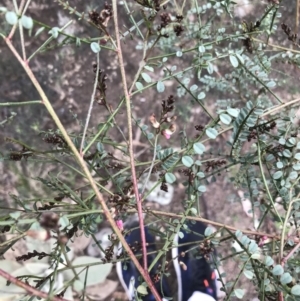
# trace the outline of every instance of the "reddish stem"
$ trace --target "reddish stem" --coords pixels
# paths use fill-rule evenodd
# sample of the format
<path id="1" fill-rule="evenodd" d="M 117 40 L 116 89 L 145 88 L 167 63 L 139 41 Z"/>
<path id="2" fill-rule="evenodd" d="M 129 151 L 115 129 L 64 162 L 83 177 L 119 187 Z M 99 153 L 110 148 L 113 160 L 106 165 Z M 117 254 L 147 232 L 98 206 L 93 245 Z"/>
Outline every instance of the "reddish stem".
<path id="1" fill-rule="evenodd" d="M 40 291 L 37 289 L 23 282 L 9 274 L 1 269 L 0 270 L 0 276 L 1 276 L 6 279 L 10 282 L 24 289 L 31 295 L 32 295 L 49 300 L 58 301 L 69 301 L 63 298 L 57 297 L 54 296 L 50 298 L 48 294 Z"/>

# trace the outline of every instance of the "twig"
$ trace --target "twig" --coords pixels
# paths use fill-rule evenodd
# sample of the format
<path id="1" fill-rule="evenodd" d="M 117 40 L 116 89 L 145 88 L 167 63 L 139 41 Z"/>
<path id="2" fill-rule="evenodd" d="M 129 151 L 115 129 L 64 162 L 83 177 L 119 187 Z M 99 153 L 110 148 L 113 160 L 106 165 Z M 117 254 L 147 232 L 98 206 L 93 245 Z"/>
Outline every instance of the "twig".
<path id="1" fill-rule="evenodd" d="M 42 104 L 42 101 L 40 100 L 34 100 L 30 101 L 16 102 L 10 102 L 0 103 L 0 107 L 5 106 L 14 106 L 27 105 L 38 104 Z"/>
<path id="2" fill-rule="evenodd" d="M 298 250 L 300 246 L 300 242 L 298 242 L 298 243 L 288 254 L 288 255 L 283 258 L 282 257 L 281 263 L 283 267 L 285 264 L 292 255 Z"/>
<path id="3" fill-rule="evenodd" d="M 112 1 L 113 8 L 113 12 L 115 31 L 117 46 L 117 51 L 122 79 L 124 93 L 126 105 L 127 112 L 127 116 L 129 141 L 129 149 L 128 149 L 130 157 L 131 172 L 134 191 L 136 199 L 138 214 L 139 218 L 141 238 L 143 259 L 144 274 L 143 276 L 156 300 L 161 300 L 161 299 L 153 284 L 148 272 L 146 242 L 143 217 L 142 206 L 140 198 L 136 176 L 134 157 L 133 148 L 132 125 L 131 114 L 131 107 L 130 96 L 128 90 L 126 81 L 126 77 L 123 59 L 121 46 L 119 34 L 118 20 L 117 7 L 117 0 Z"/>
<path id="4" fill-rule="evenodd" d="M 210 224 L 214 226 L 220 227 L 231 230 L 235 231 L 239 230 L 246 234 L 254 235 L 259 236 L 265 236 L 274 239 L 279 239 L 279 237 L 277 235 L 260 232 L 249 230 L 243 230 L 224 224 L 216 222 L 200 217 L 198 217 L 186 216 L 186 219 L 189 220 L 200 221 L 205 223 Z M 151 210 L 151 213 L 158 215 L 167 216 L 169 217 L 180 218 L 182 217 L 182 215 L 169 212 L 163 212 L 159 211 Z"/>
<path id="5" fill-rule="evenodd" d="M 275 204 L 272 197 L 271 193 L 264 174 L 264 169 L 263 169 L 261 153 L 260 141 L 260 137 L 258 137 L 257 147 L 258 155 L 259 166 L 260 170 L 264 185 L 273 208 L 276 213 L 276 214 L 279 219 L 281 223 L 282 225 L 283 223 L 282 219 L 281 217 L 275 206 Z"/>
<path id="6" fill-rule="evenodd" d="M 99 75 L 100 66 L 99 68 L 100 62 L 100 55 L 98 51 L 97 56 L 97 65 L 95 79 L 93 90 L 89 107 L 86 121 L 82 137 L 80 148 L 80 155 L 83 156 L 83 152 L 84 142 L 88 126 L 91 115 L 91 113 L 93 106 L 95 98 L 97 87 Z"/>
<path id="7" fill-rule="evenodd" d="M 299 4 L 300 0 L 296 0 L 296 15 L 295 28 L 294 32 L 297 33 L 299 24 L 299 10 L 300 8 L 299 9 L 300 2 Z"/>
<path id="8" fill-rule="evenodd" d="M 63 298 L 52 296 L 54 297 L 48 297 L 50 296 L 46 293 L 42 292 L 31 286 L 23 282 L 12 276 L 6 272 L 1 269 L 0 270 L 0 276 L 1 276 L 6 279 L 10 282 L 22 288 L 28 292 L 30 294 L 44 299 L 56 301 L 67 301 L 69 300 Z"/>
<path id="9" fill-rule="evenodd" d="M 157 151 L 156 148 L 157 150 L 157 145 L 158 135 L 156 135 L 155 138 L 154 146 L 153 157 L 146 180 L 145 180 L 141 193 L 142 196 L 144 192 L 146 188 L 146 187 L 151 175 L 153 168 L 156 156 Z"/>

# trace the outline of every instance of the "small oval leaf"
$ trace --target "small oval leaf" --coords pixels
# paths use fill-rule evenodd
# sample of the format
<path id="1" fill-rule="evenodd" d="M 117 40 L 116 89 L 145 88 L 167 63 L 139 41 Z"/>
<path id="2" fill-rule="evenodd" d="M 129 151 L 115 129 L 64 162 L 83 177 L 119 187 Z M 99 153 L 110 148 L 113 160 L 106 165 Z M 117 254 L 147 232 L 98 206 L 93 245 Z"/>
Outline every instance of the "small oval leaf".
<path id="1" fill-rule="evenodd" d="M 236 57 L 237 56 L 231 55 L 229 56 L 230 60 L 230 61 L 233 67 L 236 68 L 238 67 L 239 63 Z"/>
<path id="2" fill-rule="evenodd" d="M 211 227 L 207 227 L 205 230 L 204 235 L 207 237 L 211 235 L 211 233 L 212 235 L 214 231 L 213 230 Z"/>
<path id="3" fill-rule="evenodd" d="M 169 172 L 165 174 L 165 178 L 166 182 L 171 184 L 175 182 L 176 180 L 176 178 L 174 174 L 173 173 L 169 173 Z"/>
<path id="4" fill-rule="evenodd" d="M 201 184 L 198 188 L 198 191 L 201 192 L 206 192 L 207 188 L 206 190 L 206 186 L 202 185 Z"/>
<path id="5" fill-rule="evenodd" d="M 203 92 L 200 92 L 197 97 L 199 100 L 204 99 L 206 96 L 207 95 Z"/>
<path id="6" fill-rule="evenodd" d="M 291 294 L 295 295 L 296 296 L 300 296 L 300 285 L 298 284 L 297 284 L 293 286 L 291 290 Z"/>
<path id="7" fill-rule="evenodd" d="M 95 53 L 96 53 L 100 52 L 101 48 L 98 42 L 93 42 L 90 44 L 91 50 Z"/>
<path id="8" fill-rule="evenodd" d="M 223 114 L 220 114 L 220 118 L 221 122 L 227 125 L 228 125 L 230 124 L 232 120 L 231 116 L 225 113 L 221 113 Z"/>
<path id="9" fill-rule="evenodd" d="M 183 156 L 182 158 L 182 162 L 185 166 L 189 168 L 190 167 L 194 164 L 194 160 L 189 156 Z"/>
<path id="10" fill-rule="evenodd" d="M 209 138 L 213 139 L 217 139 L 216 138 L 218 134 L 218 131 L 216 129 L 212 128 L 207 128 L 206 130 L 206 134 Z"/>
<path id="11" fill-rule="evenodd" d="M 235 295 L 238 299 L 242 299 L 244 295 L 244 290 L 242 289 L 235 289 L 234 291 Z"/>
<path id="12" fill-rule="evenodd" d="M 151 83 L 152 81 L 152 80 L 150 76 L 146 73 L 143 73 L 141 74 L 142 78 L 146 81 L 144 82 Z"/>
<path id="13" fill-rule="evenodd" d="M 142 295 L 147 295 L 148 293 L 148 292 L 145 286 L 143 285 L 139 285 L 137 288 L 137 292 Z"/>
<path id="14" fill-rule="evenodd" d="M 244 272 L 243 272 L 245 276 L 249 279 L 252 279 L 254 275 L 254 273 L 253 272 L 248 270 L 244 270 Z"/>
<path id="15" fill-rule="evenodd" d="M 29 30 L 33 28 L 33 22 L 32 18 L 24 15 L 21 18 L 21 22 L 23 27 Z"/>
<path id="16" fill-rule="evenodd" d="M 273 269 L 272 271 L 273 275 L 278 276 L 283 274 L 284 270 L 282 266 L 280 265 L 276 265 Z"/>
<path id="17" fill-rule="evenodd" d="M 276 180 L 281 178 L 283 174 L 283 172 L 282 171 L 278 171 L 273 174 L 273 179 L 275 179 Z"/>
<path id="18" fill-rule="evenodd" d="M 54 27 L 47 33 L 51 34 L 54 39 L 56 39 L 59 35 L 59 28 L 58 27 Z M 95 41 L 94 43 L 96 43 Z"/>
<path id="19" fill-rule="evenodd" d="M 283 273 L 280 278 L 280 282 L 284 285 L 289 283 L 292 282 L 292 276 L 287 272 L 285 273 Z"/>
<path id="20" fill-rule="evenodd" d="M 231 116 L 236 118 L 237 117 L 238 117 L 240 110 L 232 108 L 227 108 L 227 113 L 231 115 Z"/>
<path id="21" fill-rule="evenodd" d="M 5 14 L 5 18 L 8 24 L 12 25 L 12 26 L 16 24 L 18 22 L 18 18 L 15 12 L 13 11 L 7 11 Z"/>
<path id="22" fill-rule="evenodd" d="M 163 82 L 159 81 L 157 83 L 157 90 L 160 94 L 161 93 L 165 91 L 165 86 Z"/>
<path id="23" fill-rule="evenodd" d="M 196 142 L 198 143 L 194 143 L 193 148 L 196 153 L 200 155 L 203 154 L 204 150 L 205 152 L 205 146 L 200 142 Z"/>
<path id="24" fill-rule="evenodd" d="M 138 90 L 142 90 L 144 87 L 142 83 L 140 82 L 136 82 L 135 85 L 137 89 Z"/>

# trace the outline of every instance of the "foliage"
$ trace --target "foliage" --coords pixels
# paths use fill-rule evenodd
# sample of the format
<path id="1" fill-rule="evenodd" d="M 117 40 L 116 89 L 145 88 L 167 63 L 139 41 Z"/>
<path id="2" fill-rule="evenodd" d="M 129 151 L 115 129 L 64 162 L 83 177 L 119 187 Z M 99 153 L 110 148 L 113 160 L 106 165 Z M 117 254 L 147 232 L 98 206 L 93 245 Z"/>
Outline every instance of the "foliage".
<path id="1" fill-rule="evenodd" d="M 297 74 L 300 63 L 299 41 L 290 24 L 281 23 L 281 17 L 288 9 L 287 1 L 270 1 L 255 4 L 260 7 L 241 20 L 236 14 L 237 3 L 230 1 L 209 0 L 203 1 L 150 0 L 122 1 L 117 5 L 115 0 L 90 10 L 87 2 L 80 3 L 83 13 L 70 2 L 59 0 L 52 4 L 57 12 L 67 11 L 69 15 L 64 25 L 51 26 L 46 15 L 34 15 L 33 1 L 27 1 L 0 8 L 0 33 L 13 61 L 20 64 L 38 93 L 38 98 L 24 99 L 22 95 L 2 100 L 0 106 L 7 110 L 0 123 L 5 132 L 6 145 L 1 145 L 1 159 L 5 175 L 15 174 L 16 180 L 9 196 L 3 194 L 1 221 L 1 232 L 7 234 L 0 247 L 3 257 L 23 237 L 33 237 L 44 243 L 50 238 L 55 240 L 47 252 L 29 248 L 20 258 L 24 260 L 36 258 L 45 260 L 47 268 L 38 266 L 36 274 L 28 275 L 31 266 L 25 264 L 23 273 L 12 273 L 11 267 L 6 268 L 9 274 L 32 284 L 32 279 L 37 278 L 35 287 L 52 295 L 61 296 L 72 288 L 78 298 L 85 298 L 85 287 L 105 280 L 113 262 L 134 257 L 124 243 L 125 231 L 118 221 L 129 219 L 137 212 L 143 225 L 142 213 L 146 214 L 145 222 L 163 241 L 165 248 L 157 253 L 156 261 L 163 262 L 167 250 L 171 249 L 175 232 L 190 219 L 203 221 L 202 196 L 213 198 L 209 189 L 219 175 L 234 187 L 240 187 L 252 208 L 245 213 L 253 219 L 253 230 L 223 224 L 219 212 L 215 212 L 216 220 L 211 222 L 218 230 L 207 228 L 205 240 L 214 245 L 218 252 L 211 262 L 218 269 L 233 257 L 238 263 L 238 273 L 234 276 L 224 273 L 219 276 L 226 300 L 245 297 L 249 281 L 257 291 L 249 297 L 257 296 L 261 300 L 300 300 L 298 248 L 299 201 L 300 143 L 298 129 L 298 92 Z M 89 104 L 81 102 L 76 112 L 66 111 L 62 103 L 50 103 L 42 87 L 45 83 L 39 71 L 32 73 L 34 65 L 57 55 L 61 64 L 57 84 L 65 77 L 62 65 L 68 70 L 70 56 L 65 55 L 66 49 L 79 54 L 81 50 L 93 64 L 90 79 L 94 86 L 88 86 Z M 82 271 L 75 265 L 85 265 L 84 270 L 95 273 L 94 260 L 85 256 L 68 259 L 68 242 L 76 241 L 78 233 L 93 238 L 93 245 L 102 255 L 102 279 L 95 279 L 87 274 L 77 275 Z M 180 212 L 170 212 L 169 201 L 162 201 L 158 211 L 149 209 L 144 202 L 158 187 L 167 193 L 169 185 L 177 192 L 184 186 L 184 195 Z M 34 111 L 36 106 L 41 106 L 51 119 L 51 126 L 33 113 L 38 122 L 24 122 L 24 112 Z M 96 237 L 99 223 L 107 218 L 114 231 L 104 243 Z M 128 257 L 120 259 L 116 250 L 121 241 Z M 70 24 L 87 29 L 83 36 L 79 30 L 69 31 Z M 225 202 L 224 207 L 230 212 L 238 204 Z M 224 247 L 232 246 L 230 254 L 223 254 Z M 65 123 L 60 110 L 71 120 Z M 144 281 L 150 281 L 144 268 Z M 266 233 L 271 222 L 273 233 Z M 298 1 L 293 1 L 293 5 L 299 10 Z M 170 275 L 165 269 L 156 272 Z M 13 80 L 1 74 L 8 83 Z M 70 81 L 78 79 L 72 74 Z M 160 231 L 162 224 L 167 232 Z M 65 277 L 62 271 L 71 272 Z M 82 81 L 86 83 L 87 79 L 82 75 Z M 65 86 L 63 93 L 69 94 Z"/>

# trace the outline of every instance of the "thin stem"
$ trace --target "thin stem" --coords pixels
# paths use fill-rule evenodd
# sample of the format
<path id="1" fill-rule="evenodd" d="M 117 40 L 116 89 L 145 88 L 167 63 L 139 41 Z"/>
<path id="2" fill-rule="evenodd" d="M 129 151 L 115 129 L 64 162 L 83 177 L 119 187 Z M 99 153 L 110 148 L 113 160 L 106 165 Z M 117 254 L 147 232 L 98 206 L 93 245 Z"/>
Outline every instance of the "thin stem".
<path id="1" fill-rule="evenodd" d="M 298 102 L 300 102 L 300 98 L 296 98 L 298 99 L 295 99 L 286 103 L 278 105 L 274 108 L 266 112 L 259 117 L 260 118 L 267 116 L 275 112 L 276 111 L 281 110 L 286 107 Z"/>
<path id="2" fill-rule="evenodd" d="M 260 142 L 259 138 L 258 136 L 257 148 L 258 154 L 258 158 L 259 166 L 263 182 L 268 195 L 271 203 L 272 203 L 273 208 L 277 215 L 281 223 L 282 225 L 283 223 L 283 222 L 280 215 L 277 210 L 270 191 L 264 174 L 264 169 L 263 169 L 261 153 Z"/>
<path id="3" fill-rule="evenodd" d="M 28 293 L 34 296 L 49 300 L 58 301 L 68 301 L 68 300 L 58 297 L 48 297 L 50 296 L 46 293 L 42 292 L 31 286 L 23 282 L 12 276 L 6 272 L 4 270 L 0 269 L 0 276 L 1 276 L 6 279 L 10 282 L 22 288 L 28 292 L 26 293 Z"/>
<path id="4" fill-rule="evenodd" d="M 42 104 L 42 101 L 40 100 L 35 100 L 31 101 L 17 102 L 12 102 L 0 103 L 0 107 L 5 106 L 16 106 L 25 105 L 38 104 Z"/>
<path id="5" fill-rule="evenodd" d="M 93 106 L 95 98 L 97 87 L 99 75 L 100 66 L 99 68 L 100 62 L 100 55 L 98 51 L 97 56 L 97 65 L 95 79 L 93 90 L 89 107 L 86 121 L 82 137 L 80 148 L 80 153 L 83 157 L 83 152 L 84 142 L 88 126 L 90 119 Z"/>
<path id="6" fill-rule="evenodd" d="M 300 246 L 300 242 L 298 242 L 298 243 L 288 254 L 288 255 L 283 258 L 282 259 L 282 264 L 284 265 L 293 254 L 298 250 Z"/>
<path id="7" fill-rule="evenodd" d="M 299 11 L 300 1 L 298 0 L 296 0 L 296 14 L 295 27 L 294 32 L 297 33 L 299 25 Z"/>
<path id="8" fill-rule="evenodd" d="M 127 115 L 129 142 L 129 151 L 131 170 L 132 179 L 137 205 L 140 227 L 141 238 L 143 259 L 144 275 L 147 276 L 144 278 L 154 296 L 157 300 L 161 299 L 156 290 L 147 271 L 147 255 L 146 242 L 143 217 L 142 206 L 140 198 L 136 176 L 133 148 L 132 122 L 131 115 L 131 103 L 126 81 L 126 77 L 121 46 L 119 34 L 117 4 L 116 0 L 112 0 L 113 8 L 113 15 L 115 28 L 115 32 L 117 45 L 117 51 L 119 62 L 125 99 L 126 105 Z"/>
<path id="9" fill-rule="evenodd" d="M 287 48 L 282 46 L 269 43 L 268 42 L 268 46 L 280 49 L 286 51 L 288 51 L 294 53 L 300 54 L 300 51 L 295 50 L 293 49 Z M 252 39 L 257 42 L 262 43 L 264 44 L 265 42 L 259 39 L 255 38 Z"/>
<path id="10" fill-rule="evenodd" d="M 144 192 L 151 175 L 155 160 L 156 156 L 156 152 L 158 137 L 158 135 L 156 135 L 155 138 L 154 147 L 153 156 L 150 168 L 149 167 L 149 171 L 146 179 L 143 186 L 141 193 L 142 196 Z"/>

